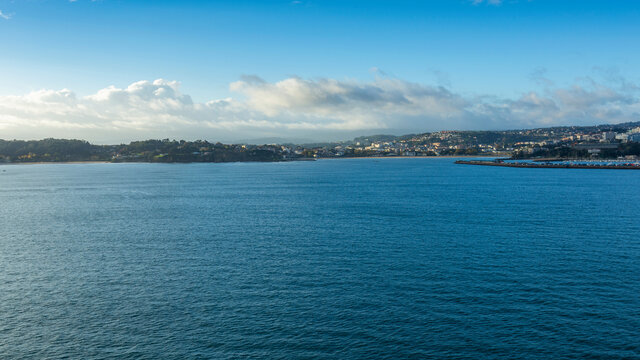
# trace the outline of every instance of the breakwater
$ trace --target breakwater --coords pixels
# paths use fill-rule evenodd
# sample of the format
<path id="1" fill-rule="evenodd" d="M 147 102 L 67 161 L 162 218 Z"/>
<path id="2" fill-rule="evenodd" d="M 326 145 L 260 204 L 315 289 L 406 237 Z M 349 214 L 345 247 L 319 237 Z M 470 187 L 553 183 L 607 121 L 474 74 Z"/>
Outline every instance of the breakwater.
<path id="1" fill-rule="evenodd" d="M 491 166 L 509 167 L 520 168 L 553 168 L 576 169 L 609 169 L 632 170 L 640 170 L 640 164 L 635 163 L 607 164 L 596 164 L 574 163 L 544 163 L 522 162 L 505 162 L 501 160 L 497 161 L 466 160 L 456 160 L 456 164 L 472 165 Z"/>

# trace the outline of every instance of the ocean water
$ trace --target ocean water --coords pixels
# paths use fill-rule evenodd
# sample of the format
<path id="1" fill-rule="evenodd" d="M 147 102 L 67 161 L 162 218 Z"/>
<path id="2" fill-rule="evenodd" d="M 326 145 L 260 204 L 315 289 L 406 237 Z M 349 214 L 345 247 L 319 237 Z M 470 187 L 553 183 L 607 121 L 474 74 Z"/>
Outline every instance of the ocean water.
<path id="1" fill-rule="evenodd" d="M 516 359 L 640 358 L 640 171 L 560 169 L 524 169 L 454 165 L 451 159 L 362 159 L 307 162 L 208 164 L 65 164 L 0 166 L 0 359 L 205 359 L 394 358 Z"/>

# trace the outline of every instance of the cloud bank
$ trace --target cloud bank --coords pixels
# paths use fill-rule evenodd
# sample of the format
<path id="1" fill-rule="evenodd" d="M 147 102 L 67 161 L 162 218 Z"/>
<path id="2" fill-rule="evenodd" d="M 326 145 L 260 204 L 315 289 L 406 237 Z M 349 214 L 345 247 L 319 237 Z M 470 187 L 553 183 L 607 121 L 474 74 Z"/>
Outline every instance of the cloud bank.
<path id="1" fill-rule="evenodd" d="M 134 82 L 126 88 L 108 87 L 87 96 L 79 96 L 70 90 L 41 90 L 18 96 L 0 96 L 0 138 L 74 137 L 100 142 L 115 142 L 146 138 L 176 138 L 217 140 L 226 141 L 264 137 L 305 138 L 315 140 L 334 140 L 374 132 L 396 133 L 429 131 L 447 129 L 506 129 L 575 124 L 615 123 L 640 120 L 640 103 L 637 86 L 621 79 L 603 84 L 588 78 L 580 79 L 571 87 L 555 88 L 550 84 L 541 92 L 532 91 L 514 99 L 506 99 L 493 96 L 464 96 L 444 87 L 417 83 L 392 78 L 378 77 L 371 81 L 289 78 L 276 82 L 268 82 L 256 76 L 247 76 L 229 85 L 235 98 L 216 99 L 206 102 L 194 102 L 190 96 L 182 93 L 178 82 L 162 80 Z"/>

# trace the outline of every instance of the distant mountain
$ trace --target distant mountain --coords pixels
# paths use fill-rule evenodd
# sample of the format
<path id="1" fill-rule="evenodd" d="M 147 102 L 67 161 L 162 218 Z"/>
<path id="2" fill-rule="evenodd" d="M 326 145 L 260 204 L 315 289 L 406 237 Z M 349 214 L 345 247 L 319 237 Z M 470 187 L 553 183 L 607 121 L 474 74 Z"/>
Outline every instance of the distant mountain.
<path id="1" fill-rule="evenodd" d="M 264 137 L 262 138 L 244 139 L 233 141 L 230 143 L 239 144 L 249 144 L 253 145 L 270 144 L 301 144 L 314 143 L 314 141 L 310 139 L 300 138 L 294 138 L 272 137 Z"/>

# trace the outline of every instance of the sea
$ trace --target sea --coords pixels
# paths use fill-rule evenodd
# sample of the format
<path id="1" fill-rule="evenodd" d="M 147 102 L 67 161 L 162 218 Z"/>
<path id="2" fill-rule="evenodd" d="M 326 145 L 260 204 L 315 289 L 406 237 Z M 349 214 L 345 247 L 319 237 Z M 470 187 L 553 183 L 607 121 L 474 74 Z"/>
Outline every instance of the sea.
<path id="1" fill-rule="evenodd" d="M 447 158 L 364 159 L 268 163 L 147 164 L 143 163 L 0 165 L 0 359 L 640 359 L 640 171 L 588 169 L 531 169 L 457 165 Z"/>

